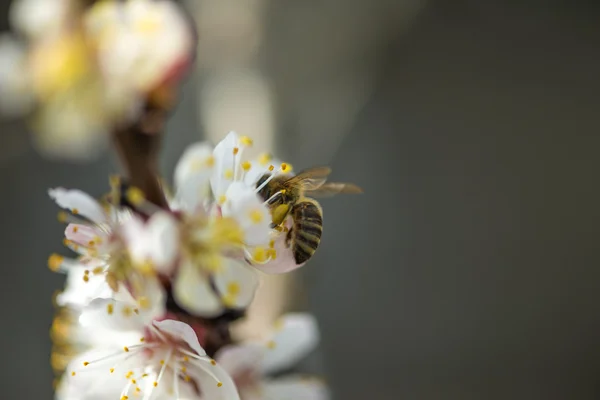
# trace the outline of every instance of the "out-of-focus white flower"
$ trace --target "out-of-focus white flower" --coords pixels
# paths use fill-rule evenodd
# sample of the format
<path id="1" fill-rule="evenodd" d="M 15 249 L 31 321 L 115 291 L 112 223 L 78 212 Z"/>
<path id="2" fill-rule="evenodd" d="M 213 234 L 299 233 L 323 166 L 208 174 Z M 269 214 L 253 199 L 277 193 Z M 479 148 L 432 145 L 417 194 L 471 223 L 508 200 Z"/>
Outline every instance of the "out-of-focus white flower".
<path id="1" fill-rule="evenodd" d="M 121 209 L 114 205 L 106 205 L 106 209 L 96 200 L 82 191 L 57 188 L 48 192 L 59 206 L 71 212 L 59 212 L 59 220 L 69 223 L 65 231 L 65 244 L 71 249 L 79 254 L 79 258 L 68 258 L 54 254 L 48 259 L 49 266 L 53 271 L 68 273 L 67 287 L 57 298 L 57 303 L 62 306 L 83 307 L 96 298 L 110 298 L 122 290 L 126 290 L 134 296 L 140 307 L 146 309 L 154 307 L 162 301 L 163 297 L 157 297 L 155 287 L 160 286 L 155 275 L 163 271 L 174 261 L 165 249 L 169 250 L 173 246 L 163 237 L 177 231 L 168 229 L 176 225 L 169 223 L 168 216 L 158 213 L 149 220 L 147 230 L 139 231 L 139 221 L 128 212 Z M 135 232 L 139 233 L 140 237 L 132 237 Z"/>
<path id="2" fill-rule="evenodd" d="M 0 38 L 0 111 L 9 116 L 19 116 L 29 111 L 33 105 L 33 97 L 30 90 L 29 77 L 26 72 L 27 55 L 24 46 L 14 38 L 4 33 Z"/>
<path id="3" fill-rule="evenodd" d="M 127 0 L 122 2 L 112 1 L 98 2 L 88 11 L 85 21 L 88 32 L 96 42 L 100 66 L 106 80 L 115 86 L 130 87 L 139 93 L 146 93 L 163 84 L 179 77 L 183 69 L 190 63 L 194 45 L 189 23 L 176 3 L 168 0 Z"/>
<path id="4" fill-rule="evenodd" d="M 74 359 L 70 364 L 57 391 L 57 398 L 63 400 L 86 400 L 112 398 L 126 399 L 132 396 L 140 396 L 144 399 L 172 399 L 176 400 L 198 398 L 208 400 L 235 400 L 239 398 L 235 385 L 225 370 L 209 357 L 199 343 L 195 332 L 189 325 L 175 320 L 154 321 L 147 323 L 134 315 L 131 319 L 130 332 L 138 332 L 138 337 L 136 341 L 124 346 L 118 344 L 98 346 Z M 115 325 L 114 321 L 109 318 L 100 319 L 95 317 L 85 318 L 84 314 L 80 318 L 81 325 L 91 327 Z M 103 300 L 91 306 L 104 309 Z"/>
<path id="5" fill-rule="evenodd" d="M 62 29 L 67 21 L 69 14 L 75 3 L 71 0 L 15 0 L 11 5 L 9 12 L 9 19 L 12 26 L 19 32 L 27 36 L 31 39 L 38 39 L 44 36 L 50 36 L 54 35 Z"/>
<path id="6" fill-rule="evenodd" d="M 33 111 L 31 125 L 35 135 L 35 145 L 47 155 L 78 160 L 86 160 L 98 155 L 108 142 L 108 135 L 118 127 L 135 122 L 147 102 L 167 108 L 172 105 L 175 87 L 191 63 L 194 52 L 194 38 L 190 24 L 177 4 L 170 0 L 137 0 L 97 2 L 87 9 L 76 0 L 15 0 L 10 12 L 11 25 L 27 39 L 25 45 L 18 45 L 14 40 L 2 39 L 0 43 L 0 111 L 11 116 L 20 115 Z"/>
<path id="7" fill-rule="evenodd" d="M 325 400 L 330 398 L 327 388 L 320 380 L 292 375 L 274 379 L 268 378 L 268 375 L 291 368 L 309 353 L 317 347 L 319 340 L 318 328 L 314 317 L 308 314 L 293 313 L 285 315 L 276 325 L 272 333 L 262 341 L 252 341 L 223 348 L 217 353 L 216 358 L 219 362 L 229 373 L 235 381 L 242 400 L 266 400 L 275 399 L 298 400 Z"/>

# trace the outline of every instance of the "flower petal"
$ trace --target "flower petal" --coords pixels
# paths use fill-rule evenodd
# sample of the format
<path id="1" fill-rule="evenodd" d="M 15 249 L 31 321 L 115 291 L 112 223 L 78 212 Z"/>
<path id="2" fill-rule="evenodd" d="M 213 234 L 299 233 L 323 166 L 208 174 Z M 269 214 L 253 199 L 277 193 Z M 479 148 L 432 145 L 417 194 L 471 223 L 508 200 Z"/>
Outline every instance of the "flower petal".
<path id="1" fill-rule="evenodd" d="M 282 378 L 266 381 L 261 385 L 262 399 L 295 400 L 327 400 L 331 397 L 327 386 L 321 381 L 317 379 L 313 379 L 296 376 L 287 376 Z"/>
<path id="2" fill-rule="evenodd" d="M 199 343 L 198 338 L 195 332 L 188 324 L 174 320 L 163 320 L 161 321 L 154 321 L 153 325 L 162 332 L 167 334 L 173 338 L 184 342 L 197 354 L 204 357 L 206 353 Z"/>
<path id="3" fill-rule="evenodd" d="M 20 116 L 30 110 L 33 104 L 33 96 L 31 90 L 29 77 L 26 67 L 26 49 L 12 37 L 3 33 L 0 37 L 0 110 L 8 116 Z"/>
<path id="4" fill-rule="evenodd" d="M 209 365 L 210 374 L 203 369 L 196 368 L 187 370 L 191 377 L 197 379 L 202 392 L 200 399 L 205 400 L 239 400 L 240 398 L 234 382 L 229 374 L 218 363 L 215 365 Z"/>
<path id="5" fill-rule="evenodd" d="M 52 34 L 60 28 L 65 19 L 69 10 L 69 1 L 61 0 L 16 0 L 11 6 L 9 12 L 9 16 L 11 24 L 16 30 L 32 38 L 38 38 L 44 35 Z"/>
<path id="6" fill-rule="evenodd" d="M 222 313 L 224 309 L 222 304 L 211 288 L 210 283 L 206 275 L 203 275 L 195 265 L 188 261 L 184 261 L 181 265 L 173 284 L 173 295 L 178 305 L 194 315 L 208 317 L 215 317 Z"/>
<path id="7" fill-rule="evenodd" d="M 216 354 L 215 358 L 224 369 L 232 376 L 237 376 L 242 374 L 247 371 L 258 370 L 258 366 L 267 351 L 269 351 L 267 347 L 259 343 L 243 343 L 245 344 L 227 346 L 223 348 Z"/>
<path id="8" fill-rule="evenodd" d="M 91 273 L 86 274 L 84 268 L 71 268 L 68 273 L 65 290 L 57 296 L 56 301 L 59 306 L 80 307 L 85 307 L 95 299 L 108 299 L 112 298 L 113 292 L 106 282 L 104 274 L 99 275 Z M 85 276 L 87 276 L 87 281 L 83 281 Z M 98 259 L 98 263 L 103 262 Z"/>
<path id="9" fill-rule="evenodd" d="M 244 262 L 230 258 L 224 258 L 221 270 L 215 273 L 213 277 L 215 285 L 222 297 L 222 300 L 227 307 L 231 309 L 244 309 L 248 307 L 253 299 L 259 284 L 257 273 L 253 270 Z"/>
<path id="10" fill-rule="evenodd" d="M 139 304 L 121 284 L 119 292 L 115 293 L 111 299 L 96 299 L 89 303 L 82 311 L 79 320 L 81 326 L 88 328 L 109 329 L 117 331 L 127 331 L 135 330 L 142 331 L 144 327 L 153 320 L 164 315 L 165 311 L 164 299 L 165 295 L 158 279 L 149 277 L 144 280 L 143 287 L 143 295 L 150 303 Z"/>
<path id="11" fill-rule="evenodd" d="M 210 181 L 213 194 L 218 200 L 220 196 L 225 194 L 229 186 L 233 181 L 234 166 L 235 161 L 234 148 L 238 146 L 240 138 L 238 134 L 232 131 L 215 147 L 213 154 L 215 162 L 215 166 Z"/>
<path id="12" fill-rule="evenodd" d="M 307 263 L 296 264 L 292 247 L 287 245 L 287 233 L 283 232 L 274 234 L 274 248 L 277 256 L 264 264 L 251 264 L 255 267 L 263 272 L 271 274 L 280 274 L 292 271 L 305 265 Z M 293 222 L 290 216 L 286 222 L 286 228 L 291 229 Z"/>
<path id="13" fill-rule="evenodd" d="M 255 246 L 266 245 L 269 241 L 271 219 L 271 215 L 269 209 L 264 203 L 260 196 L 256 194 L 254 188 L 248 186 L 242 182 L 234 182 L 229 187 L 225 195 L 226 200 L 222 207 L 222 216 L 234 218 L 239 224 L 245 235 L 245 244 L 249 246 Z"/>
<path id="14" fill-rule="evenodd" d="M 178 205 L 191 212 L 210 198 L 210 178 L 213 171 L 213 166 L 214 160 L 212 154 L 212 147 L 206 143 L 197 143 L 188 147 L 184 152 L 175 169 L 176 200 Z"/>
<path id="15" fill-rule="evenodd" d="M 178 254 L 179 232 L 177 223 L 171 214 L 164 212 L 157 212 L 149 219 L 147 228 L 149 237 L 148 244 L 150 245 L 149 254 L 157 271 L 163 273 L 170 273 L 170 267 L 172 267 Z"/>
<path id="16" fill-rule="evenodd" d="M 169 274 L 171 271 L 178 253 L 179 233 L 177 222 L 172 215 L 166 212 L 156 212 L 146 223 L 139 217 L 132 217 L 122 225 L 123 234 L 126 240 L 128 250 L 134 264 L 143 265 L 150 262 L 155 270 L 160 273 Z"/>
<path id="17" fill-rule="evenodd" d="M 70 190 L 62 188 L 55 188 L 48 191 L 51 198 L 62 208 L 69 209 L 72 213 L 81 215 L 96 223 L 102 223 L 106 222 L 106 215 L 98 202 L 93 198 L 84 192 L 76 189 Z"/>
<path id="18" fill-rule="evenodd" d="M 287 369 L 292 367 L 316 348 L 320 339 L 316 320 L 314 316 L 304 313 L 291 313 L 282 317 L 280 321 L 276 324 L 276 329 L 267 344 L 271 351 L 266 352 L 261 364 L 261 369 L 264 374 L 268 374 Z"/>

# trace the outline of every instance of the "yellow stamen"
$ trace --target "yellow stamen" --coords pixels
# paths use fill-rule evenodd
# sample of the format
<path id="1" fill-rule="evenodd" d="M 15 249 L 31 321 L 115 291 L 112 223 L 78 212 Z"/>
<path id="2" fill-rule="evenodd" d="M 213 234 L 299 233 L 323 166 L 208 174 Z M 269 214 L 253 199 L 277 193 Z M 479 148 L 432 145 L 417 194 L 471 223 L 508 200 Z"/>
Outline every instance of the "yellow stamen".
<path id="1" fill-rule="evenodd" d="M 250 137 L 246 136 L 241 136 L 239 140 L 242 145 L 247 146 L 251 146 L 253 145 L 253 141 Z"/>
<path id="2" fill-rule="evenodd" d="M 218 382 L 217 385 L 217 387 L 222 387 L 223 385 L 223 383 L 222 382 Z"/>
<path id="3" fill-rule="evenodd" d="M 59 271 L 59 270 L 61 266 L 64 261 L 64 257 L 60 255 L 56 254 L 52 254 L 49 258 L 48 261 L 48 265 L 51 270 L 55 272 Z"/>
<path id="4" fill-rule="evenodd" d="M 239 153 L 239 149 L 238 147 L 234 147 L 233 150 L 233 154 L 236 155 Z"/>
<path id="5" fill-rule="evenodd" d="M 74 215 L 78 215 L 79 214 L 79 210 L 77 208 L 73 208 L 71 211 Z"/>
<path id="6" fill-rule="evenodd" d="M 287 173 L 291 171 L 292 170 L 291 165 L 290 165 L 286 163 L 282 163 L 280 167 L 282 171 L 282 172 Z"/>
<path id="7" fill-rule="evenodd" d="M 126 193 L 126 197 L 128 201 L 129 202 L 135 206 L 139 206 L 140 205 L 145 201 L 145 197 L 143 193 L 140 189 L 133 187 L 128 189 Z"/>
<path id="8" fill-rule="evenodd" d="M 239 294 L 241 290 L 240 284 L 239 283 L 235 281 L 231 281 L 227 286 L 227 292 L 232 295 L 235 296 Z"/>
<path id="9" fill-rule="evenodd" d="M 213 156 L 209 156 L 206 160 L 206 164 L 209 168 L 210 167 L 214 166 L 215 162 L 215 158 Z"/>
<path id="10" fill-rule="evenodd" d="M 67 219 L 68 219 L 68 215 L 66 212 L 62 211 L 61 211 L 57 214 L 57 218 L 60 223 L 66 223 Z"/>
<path id="11" fill-rule="evenodd" d="M 267 347 L 270 349 L 274 349 L 276 347 L 276 343 L 272 340 L 267 343 Z"/>
<path id="12" fill-rule="evenodd" d="M 266 153 L 265 153 L 261 155 L 258 160 L 261 166 L 265 166 L 272 160 L 272 156 L 270 154 Z"/>
<path id="13" fill-rule="evenodd" d="M 244 171 L 247 171 L 251 169 L 251 163 L 249 161 L 245 161 L 241 163 L 241 166 Z"/>
<path id="14" fill-rule="evenodd" d="M 129 352 L 129 348 L 127 346 L 123 346 L 125 347 L 123 348 L 125 352 Z"/>
<path id="15" fill-rule="evenodd" d="M 229 180 L 233 178 L 233 170 L 231 169 L 226 169 L 224 173 L 224 178 Z"/>
<path id="16" fill-rule="evenodd" d="M 220 195 L 218 201 L 219 205 L 223 205 L 227 200 L 227 199 L 225 195 Z"/>
<path id="17" fill-rule="evenodd" d="M 215 360 L 213 359 L 210 361 L 213 366 L 216 366 L 217 364 Z"/>
<path id="18" fill-rule="evenodd" d="M 267 254 L 266 250 L 262 247 L 256 247 L 254 251 L 253 257 L 254 261 L 259 262 L 265 262 L 267 259 Z"/>
<path id="19" fill-rule="evenodd" d="M 108 304 L 107 307 L 107 313 L 110 315 L 112 315 L 114 311 L 114 305 L 112 304 Z"/>
<path id="20" fill-rule="evenodd" d="M 256 224 L 260 223 L 263 219 L 263 214 L 259 211 L 261 210 L 251 210 L 249 216 L 250 218 L 253 223 Z"/>
<path id="21" fill-rule="evenodd" d="M 272 165 L 270 165 L 268 168 L 269 171 L 272 171 L 276 168 Z"/>

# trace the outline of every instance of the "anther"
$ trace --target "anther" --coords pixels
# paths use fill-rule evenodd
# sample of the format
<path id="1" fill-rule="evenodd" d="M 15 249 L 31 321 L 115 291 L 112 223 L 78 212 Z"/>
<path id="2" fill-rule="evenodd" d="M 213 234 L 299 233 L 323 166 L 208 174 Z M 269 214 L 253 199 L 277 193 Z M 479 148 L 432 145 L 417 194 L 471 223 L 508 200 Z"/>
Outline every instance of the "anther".
<path id="1" fill-rule="evenodd" d="M 110 372 L 111 374 L 114 373 L 115 369 L 114 368 L 110 368 Z"/>
<path id="2" fill-rule="evenodd" d="M 57 218 L 60 223 L 66 223 L 68 218 L 68 214 L 66 212 L 62 211 L 61 211 L 57 214 Z"/>
<path id="3" fill-rule="evenodd" d="M 90 280 L 89 275 L 84 275 L 83 277 L 83 281 L 87 283 Z"/>
<path id="4" fill-rule="evenodd" d="M 73 370 L 71 373 L 71 376 L 75 376 L 76 374 L 75 370 L 74 372 Z"/>
<path id="5" fill-rule="evenodd" d="M 136 206 L 138 206 L 142 204 L 145 200 L 145 198 L 143 192 L 138 188 L 132 187 L 127 190 L 126 195 L 127 200 L 132 204 Z"/>
<path id="6" fill-rule="evenodd" d="M 123 346 L 125 347 L 123 348 L 125 352 L 129 352 L 129 348 L 127 346 Z"/>
<path id="7" fill-rule="evenodd" d="M 289 172 L 291 170 L 291 166 L 290 165 L 286 163 L 282 163 L 280 167 L 282 172 Z"/>
<path id="8" fill-rule="evenodd" d="M 77 208 L 73 208 L 71 211 L 74 215 L 78 215 L 79 214 L 79 210 Z"/>
<path id="9" fill-rule="evenodd" d="M 206 164 L 209 168 L 210 167 L 214 166 L 215 160 L 213 156 L 209 156 L 206 160 Z"/>
<path id="10" fill-rule="evenodd" d="M 217 385 L 217 387 L 222 387 L 223 385 L 223 383 L 222 382 L 218 382 Z"/>
<path id="11" fill-rule="evenodd" d="M 236 155 L 239 153 L 239 149 L 238 147 L 234 147 L 233 150 L 233 154 Z"/>
<path id="12" fill-rule="evenodd" d="M 223 205 L 227 200 L 227 199 L 225 195 L 220 195 L 218 201 L 219 205 Z"/>
<path id="13" fill-rule="evenodd" d="M 270 349 L 274 349 L 276 346 L 276 345 L 275 341 L 272 340 L 267 343 L 267 347 Z"/>
<path id="14" fill-rule="evenodd" d="M 53 254 L 49 257 L 48 262 L 48 266 L 52 271 L 57 272 L 59 271 L 61 266 L 64 261 L 64 257 L 60 255 L 56 254 Z"/>
<path id="15" fill-rule="evenodd" d="M 86 361 L 84 361 L 83 364 L 84 366 L 88 366 L 90 363 Z"/>
<path id="16" fill-rule="evenodd" d="M 247 161 L 245 161 L 241 163 L 241 166 L 244 171 L 247 171 L 251 169 L 251 162 Z"/>
<path id="17" fill-rule="evenodd" d="M 210 362 L 213 366 L 216 366 L 217 363 L 216 362 L 213 358 Z"/>
<path id="18" fill-rule="evenodd" d="M 272 165 L 270 165 L 268 168 L 269 171 L 272 171 L 276 168 Z"/>
<path id="19" fill-rule="evenodd" d="M 259 157 L 259 163 L 263 166 L 267 165 L 272 159 L 272 156 L 266 152 Z"/>
<path id="20" fill-rule="evenodd" d="M 258 210 L 251 210 L 249 216 L 250 218 L 253 223 L 256 224 L 260 223 L 263 219 L 263 214 Z"/>
<path id="21" fill-rule="evenodd" d="M 232 179 L 234 174 L 232 169 L 226 169 L 224 173 L 224 178 L 227 179 Z"/>
<path id="22" fill-rule="evenodd" d="M 107 313 L 110 315 L 112 315 L 114 311 L 114 305 L 112 304 L 108 304 L 107 307 Z"/>
<path id="23" fill-rule="evenodd" d="M 247 146 L 251 146 L 253 145 L 253 141 L 250 137 L 246 136 L 241 136 L 239 140 L 242 145 Z"/>
<path id="24" fill-rule="evenodd" d="M 73 226 L 72 231 L 74 232 L 72 233 L 77 233 L 79 229 L 78 226 Z"/>

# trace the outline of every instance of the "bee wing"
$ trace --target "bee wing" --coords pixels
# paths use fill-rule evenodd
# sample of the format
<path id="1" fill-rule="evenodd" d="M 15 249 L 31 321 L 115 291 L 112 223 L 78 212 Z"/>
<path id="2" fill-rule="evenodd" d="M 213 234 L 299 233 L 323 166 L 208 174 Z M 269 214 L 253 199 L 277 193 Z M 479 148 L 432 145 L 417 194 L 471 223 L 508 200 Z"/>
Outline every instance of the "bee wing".
<path id="1" fill-rule="evenodd" d="M 300 185 L 307 191 L 315 190 L 322 186 L 326 182 L 327 176 L 331 173 L 331 169 L 328 167 L 314 167 L 302 171 L 297 174 L 286 181 L 285 184 L 291 186 Z"/>
<path id="2" fill-rule="evenodd" d="M 337 194 L 358 194 L 363 193 L 363 189 L 356 185 L 349 183 L 336 183 L 332 182 L 323 184 L 317 188 L 312 190 L 307 190 L 306 194 L 309 196 L 320 197 L 328 197 L 333 196 Z"/>

